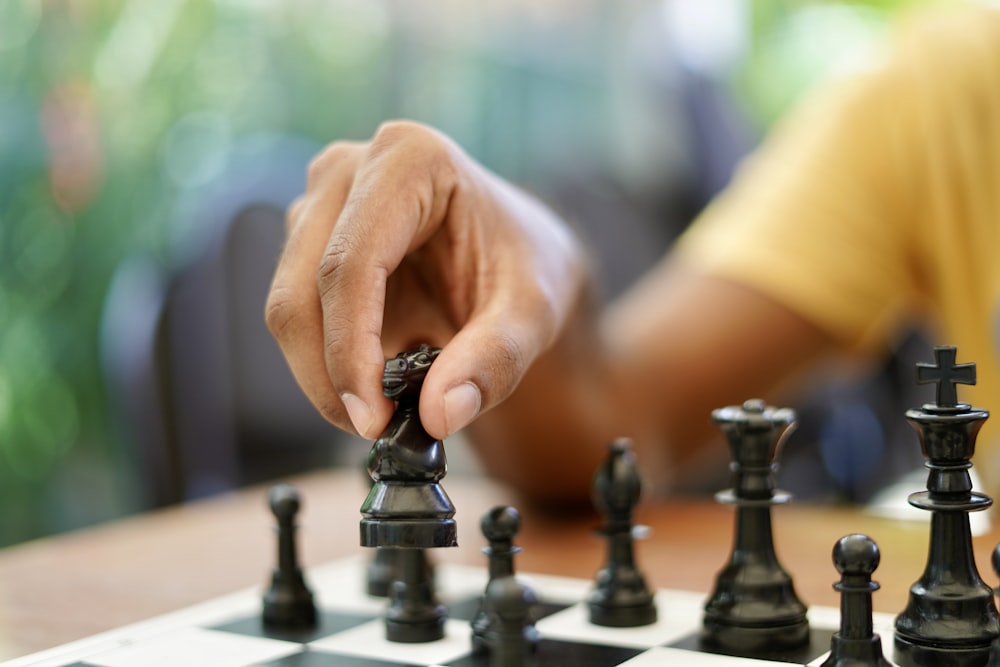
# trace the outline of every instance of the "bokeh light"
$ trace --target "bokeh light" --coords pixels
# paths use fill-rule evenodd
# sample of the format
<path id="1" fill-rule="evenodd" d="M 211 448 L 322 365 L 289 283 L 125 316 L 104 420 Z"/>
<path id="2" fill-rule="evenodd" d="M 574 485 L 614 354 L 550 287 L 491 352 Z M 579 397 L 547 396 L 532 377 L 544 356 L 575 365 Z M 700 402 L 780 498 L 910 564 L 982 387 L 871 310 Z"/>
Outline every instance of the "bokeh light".
<path id="1" fill-rule="evenodd" d="M 23 45 L 28 42 L 36 32 L 39 26 L 41 17 L 41 0 L 6 0 L 0 4 L 0 52 L 14 49 Z"/>

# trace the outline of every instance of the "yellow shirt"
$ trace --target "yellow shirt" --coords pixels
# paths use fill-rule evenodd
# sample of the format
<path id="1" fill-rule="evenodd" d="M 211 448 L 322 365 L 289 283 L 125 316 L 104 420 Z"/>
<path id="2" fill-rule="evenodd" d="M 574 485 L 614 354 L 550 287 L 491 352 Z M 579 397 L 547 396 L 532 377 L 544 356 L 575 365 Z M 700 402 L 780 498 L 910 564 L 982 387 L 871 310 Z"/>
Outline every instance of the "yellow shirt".
<path id="1" fill-rule="evenodd" d="M 958 347 L 958 362 L 977 362 L 977 387 L 959 386 L 959 400 L 998 413 L 982 428 L 974 464 L 995 492 L 1000 486 L 1000 412 L 1000 68 L 1000 11 L 968 6 L 959 12 L 937 13 L 906 24 L 887 56 L 868 70 L 824 88 L 777 129 L 763 146 L 741 167 L 729 189 L 710 206 L 678 244 L 680 254 L 708 271 L 746 283 L 792 308 L 854 349 L 875 351 L 889 346 L 904 323 L 925 320 L 936 343 Z"/>

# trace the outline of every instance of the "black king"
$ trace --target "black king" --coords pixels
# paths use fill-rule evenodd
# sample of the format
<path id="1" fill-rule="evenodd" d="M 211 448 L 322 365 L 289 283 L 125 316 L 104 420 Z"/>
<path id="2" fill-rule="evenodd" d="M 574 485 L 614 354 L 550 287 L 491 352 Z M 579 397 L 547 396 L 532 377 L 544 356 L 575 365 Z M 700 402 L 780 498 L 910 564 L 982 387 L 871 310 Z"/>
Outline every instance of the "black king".
<path id="1" fill-rule="evenodd" d="M 400 354 L 386 362 L 383 375 L 383 395 L 397 402 L 397 408 L 386 429 L 374 443 L 368 455 L 368 471 L 375 482 L 361 508 L 363 516 L 360 527 L 361 545 L 367 547 L 428 548 L 457 546 L 457 533 L 454 518 L 455 508 L 439 483 L 446 473 L 447 465 L 443 443 L 426 433 L 420 421 L 418 411 L 420 391 L 428 370 L 441 350 L 424 345 Z"/>
<path id="2" fill-rule="evenodd" d="M 931 513 L 929 554 L 924 574 L 911 586 L 908 604 L 895 621 L 894 659 L 902 667 L 922 666 L 949 667 L 985 665 L 992 641 L 998 636 L 998 616 L 991 589 L 980 577 L 975 565 L 968 512 L 986 509 L 993 503 L 989 497 L 973 491 L 970 472 L 977 434 L 988 416 L 987 412 L 957 401 L 956 384 L 976 384 L 975 364 L 956 364 L 956 347 L 935 347 L 936 365 L 917 364 L 917 384 L 936 383 L 936 402 L 906 411 L 906 418 L 917 432 L 928 470 L 927 490 L 911 494 L 908 503 Z"/>

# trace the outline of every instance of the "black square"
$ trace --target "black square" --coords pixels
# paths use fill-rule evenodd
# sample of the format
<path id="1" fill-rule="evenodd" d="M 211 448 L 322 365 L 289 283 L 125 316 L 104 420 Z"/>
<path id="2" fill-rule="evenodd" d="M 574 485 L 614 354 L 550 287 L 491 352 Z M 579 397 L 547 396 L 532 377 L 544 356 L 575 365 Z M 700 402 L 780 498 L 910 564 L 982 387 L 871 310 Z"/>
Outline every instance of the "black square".
<path id="1" fill-rule="evenodd" d="M 449 618 L 457 620 L 471 621 L 479 609 L 482 597 L 478 596 L 473 598 L 467 598 L 450 602 L 447 606 Z M 532 607 L 532 616 L 536 622 L 541 619 L 570 607 L 573 603 L 562 603 L 545 600 L 541 600 Z"/>
<path id="2" fill-rule="evenodd" d="M 316 650 L 311 650 L 307 648 L 301 652 L 275 660 L 260 664 L 259 667 L 421 667 L 420 665 L 411 663 L 403 663 L 373 658 L 332 653 Z"/>
<path id="3" fill-rule="evenodd" d="M 260 614 L 241 618 L 211 627 L 210 629 L 244 635 L 304 643 L 310 642 L 322 637 L 329 636 L 373 620 L 374 616 L 370 614 L 336 612 L 330 611 L 319 611 L 317 615 L 317 624 L 314 628 L 291 629 L 277 629 L 266 627 L 262 623 Z"/>
<path id="4" fill-rule="evenodd" d="M 644 652 L 645 649 L 641 649 L 581 642 L 541 639 L 529 664 L 541 667 L 614 667 Z M 465 656 L 447 663 L 449 667 L 489 667 L 489 657 L 486 653 Z"/>
<path id="5" fill-rule="evenodd" d="M 830 641 L 835 630 L 810 628 L 810 642 L 801 648 L 757 653 L 744 652 L 740 653 L 731 653 L 709 645 L 705 645 L 699 632 L 692 633 L 666 645 L 667 646 L 691 651 L 721 655 L 726 655 L 800 665 L 808 664 L 830 650 Z"/>

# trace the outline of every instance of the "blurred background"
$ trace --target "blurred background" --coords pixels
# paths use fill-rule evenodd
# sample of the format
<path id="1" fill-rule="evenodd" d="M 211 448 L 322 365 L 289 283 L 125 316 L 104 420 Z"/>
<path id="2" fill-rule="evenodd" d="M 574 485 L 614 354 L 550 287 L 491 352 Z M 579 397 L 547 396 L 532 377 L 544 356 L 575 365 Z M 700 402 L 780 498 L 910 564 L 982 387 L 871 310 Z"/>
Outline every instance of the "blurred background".
<path id="1" fill-rule="evenodd" d="M 328 140 L 368 138 L 385 119 L 408 117 L 440 127 L 492 170 L 538 193 L 575 223 L 600 253 L 608 298 L 649 265 L 728 178 L 737 161 L 796 99 L 827 76 L 868 62 L 895 16 L 919 2 L 815 2 L 784 0 L 426 0 L 0 0 L 0 544 L 8 544 L 315 466 L 357 463 L 368 443 L 348 442 L 314 415 L 289 377 L 262 323 L 263 298 L 282 241 L 282 209 L 303 187 L 307 161 Z M 810 465 L 824 467 L 834 496 L 862 494 L 865 481 L 843 476 L 819 454 Z M 853 411 L 854 401 L 833 402 Z"/>

